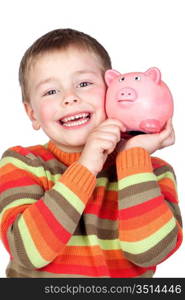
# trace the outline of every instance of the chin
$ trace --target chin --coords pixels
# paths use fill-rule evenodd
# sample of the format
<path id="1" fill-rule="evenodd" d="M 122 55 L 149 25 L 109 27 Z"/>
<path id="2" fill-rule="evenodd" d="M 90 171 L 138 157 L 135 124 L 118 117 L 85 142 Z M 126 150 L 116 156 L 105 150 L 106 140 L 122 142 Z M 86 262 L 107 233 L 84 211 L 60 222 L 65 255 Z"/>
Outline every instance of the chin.
<path id="1" fill-rule="evenodd" d="M 85 145 L 86 144 L 86 140 L 88 139 L 79 139 L 76 141 L 74 141 L 70 143 L 69 144 L 74 147 L 81 147 Z"/>

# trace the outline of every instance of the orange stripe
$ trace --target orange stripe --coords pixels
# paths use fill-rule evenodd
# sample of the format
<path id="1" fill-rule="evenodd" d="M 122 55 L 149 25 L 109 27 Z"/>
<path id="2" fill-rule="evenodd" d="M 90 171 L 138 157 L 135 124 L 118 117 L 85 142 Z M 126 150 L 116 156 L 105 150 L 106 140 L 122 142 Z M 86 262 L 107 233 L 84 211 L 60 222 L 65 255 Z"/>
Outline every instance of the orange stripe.
<path id="1" fill-rule="evenodd" d="M 29 208 L 30 214 L 36 225 L 36 226 L 39 230 L 39 231 L 43 236 L 43 237 L 48 243 L 54 251 L 59 251 L 59 249 L 61 246 L 61 242 L 57 239 L 55 235 L 48 224 L 45 220 L 40 212 L 35 205 L 31 205 L 33 206 Z M 56 247 L 54 246 L 57 245 Z"/>
<path id="2" fill-rule="evenodd" d="M 10 224 L 10 221 L 9 220 L 15 217 L 15 219 L 17 215 L 22 213 L 26 208 L 30 206 L 30 204 L 25 204 L 27 205 L 22 205 L 18 207 L 14 207 L 6 210 L 4 214 L 3 215 L 1 222 L 1 230 L 3 233 L 7 233 L 6 232 Z"/>
<path id="3" fill-rule="evenodd" d="M 160 184 L 161 192 L 165 195 L 167 193 L 168 193 L 172 196 L 176 203 L 177 201 L 178 203 L 178 197 L 177 192 L 174 186 L 167 186 L 167 185 L 160 182 Z"/>
<path id="4" fill-rule="evenodd" d="M 155 220 L 140 228 L 132 230 L 120 230 L 120 233 L 119 238 L 122 240 L 130 242 L 134 242 L 139 241 L 148 237 L 157 231 L 169 221 L 172 217 L 173 216 L 170 210 L 168 211 Z"/>
<path id="5" fill-rule="evenodd" d="M 69 254 L 67 255 L 72 255 L 83 256 L 90 255 L 94 256 L 99 255 L 103 252 L 102 251 L 99 246 L 90 246 L 92 247 L 86 246 L 67 246 L 66 244 L 65 251 L 65 253 Z M 64 251 L 62 251 L 58 254 L 61 255 Z"/>
<path id="6" fill-rule="evenodd" d="M 15 170 L 15 166 L 13 166 L 13 165 L 9 163 L 5 165 L 1 168 L 1 176 L 3 176 L 3 175 L 8 173 L 12 171 L 13 170 Z"/>
<path id="7" fill-rule="evenodd" d="M 38 180 L 39 180 L 46 191 L 47 189 L 48 191 L 48 181 L 47 177 L 43 176 L 45 177 L 36 177 L 38 182 Z"/>
<path id="8" fill-rule="evenodd" d="M 102 255 L 98 255 L 94 256 L 91 255 L 87 256 L 83 256 L 83 258 L 80 256 L 79 258 L 77 255 L 71 256 L 73 255 L 61 255 L 60 259 L 59 257 L 53 262 L 56 263 L 57 261 L 57 264 L 64 264 L 64 263 L 69 265 L 74 264 L 79 264 L 83 266 L 90 266 L 97 267 L 101 265 L 105 265 L 104 259 L 102 259 Z"/>
<path id="9" fill-rule="evenodd" d="M 43 258 L 49 261 L 58 253 L 61 248 L 61 242 L 59 242 L 56 238 L 56 237 L 52 232 L 50 228 L 44 220 L 42 216 L 34 205 L 24 214 L 24 218 L 29 231 L 36 246 L 39 252 Z"/>
<path id="10" fill-rule="evenodd" d="M 20 178 L 27 176 L 27 172 L 25 172 L 21 170 L 15 170 L 11 172 L 6 174 L 5 175 L 1 177 L 1 183 L 5 183 L 14 181 L 19 179 Z"/>
<path id="11" fill-rule="evenodd" d="M 151 170 L 149 167 L 148 169 L 145 167 L 140 167 L 139 169 L 131 168 L 128 169 L 124 168 L 126 169 L 121 169 L 120 167 L 119 172 L 119 180 L 127 176 L 134 175 L 142 173 L 151 172 Z"/>
<path id="12" fill-rule="evenodd" d="M 159 217 L 168 210 L 166 203 L 164 203 L 162 204 L 151 211 L 150 211 L 143 215 L 139 216 L 135 215 L 137 216 L 131 219 L 121 220 L 120 219 L 119 224 L 121 229 L 125 228 L 128 230 L 136 229 L 139 227 L 147 225 L 150 221 Z"/>
<path id="13" fill-rule="evenodd" d="M 176 188 L 175 183 L 171 180 L 173 179 L 168 178 L 164 178 L 158 181 L 160 185 L 163 185 L 175 190 Z"/>
<path id="14" fill-rule="evenodd" d="M 26 170 L 18 169 L 14 166 L 12 164 L 8 164 L 1 168 L 1 183 L 5 183 L 16 180 L 22 177 L 28 176 L 34 178 L 32 179 L 40 185 L 40 184 L 45 188 L 43 189 L 47 190 L 52 187 L 54 183 L 51 181 L 48 182 L 48 181 L 47 177 L 43 176 L 41 177 L 37 177 L 33 174 L 27 172 Z M 49 188 L 48 186 L 49 184 Z"/>
<path id="15" fill-rule="evenodd" d="M 105 260 L 105 264 L 109 266 L 114 269 L 118 267 L 120 264 L 120 268 L 130 268 L 133 264 L 127 260 L 124 256 L 122 250 L 101 250 L 99 246 L 65 246 L 65 251 L 63 255 L 59 255 L 54 261 L 55 263 L 60 264 L 76 264 L 80 261 L 81 266 L 82 265 L 87 265 L 92 266 L 92 260 L 93 262 L 93 266 L 97 266 L 102 265 Z"/>

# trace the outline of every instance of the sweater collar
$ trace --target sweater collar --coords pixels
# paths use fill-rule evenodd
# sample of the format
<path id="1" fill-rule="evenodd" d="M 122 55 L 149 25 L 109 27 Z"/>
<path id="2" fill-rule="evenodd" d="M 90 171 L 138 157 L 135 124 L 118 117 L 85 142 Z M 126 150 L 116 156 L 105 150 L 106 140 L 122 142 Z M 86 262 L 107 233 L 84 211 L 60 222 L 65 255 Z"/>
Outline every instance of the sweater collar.
<path id="1" fill-rule="evenodd" d="M 75 152 L 71 153 L 65 152 L 58 148 L 54 142 L 50 141 L 49 141 L 47 145 L 47 148 L 56 156 L 59 161 L 63 163 L 67 166 L 69 166 L 73 163 L 75 162 L 80 158 L 81 152 Z M 108 158 L 105 163 L 103 167 L 104 170 L 111 166 L 111 165 L 115 163 L 115 159 L 117 154 L 118 153 L 114 151 L 114 152 L 109 155 Z"/>
<path id="2" fill-rule="evenodd" d="M 73 163 L 78 160 L 81 154 L 81 152 L 75 152 L 71 153 L 65 152 L 58 148 L 54 142 L 50 141 L 48 143 L 48 148 L 57 158 L 57 159 L 63 163 L 68 166 L 72 164 Z"/>

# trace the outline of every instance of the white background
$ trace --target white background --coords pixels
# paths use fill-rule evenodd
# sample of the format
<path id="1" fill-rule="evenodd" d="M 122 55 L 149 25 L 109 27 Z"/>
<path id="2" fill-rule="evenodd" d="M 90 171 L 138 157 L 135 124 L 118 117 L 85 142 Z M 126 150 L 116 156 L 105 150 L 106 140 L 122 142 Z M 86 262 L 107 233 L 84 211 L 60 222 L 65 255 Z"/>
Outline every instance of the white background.
<path id="1" fill-rule="evenodd" d="M 33 131 L 31 125 L 24 112 L 21 102 L 21 96 L 18 81 L 18 70 L 20 59 L 27 48 L 39 37 L 49 31 L 58 28 L 73 28 L 86 32 L 100 41 L 108 51 L 112 59 L 113 68 L 123 72 L 144 71 L 150 67 L 155 66 L 161 70 L 163 79 L 169 86 L 173 95 L 175 104 L 174 123 L 176 134 L 176 144 L 166 149 L 158 151 L 156 155 L 168 161 L 174 167 L 177 177 L 180 206 L 183 218 L 185 214 L 185 145 L 184 140 L 185 106 L 184 102 L 185 76 L 184 72 L 185 68 L 185 15 L 184 0 L 116 0 L 112 1 L 96 0 L 50 0 L 14 1 L 6 0 L 0 4 L 1 17 L 0 22 L 0 81 L 1 85 L 0 92 L 0 155 L 10 146 L 21 145 L 25 146 L 48 142 L 43 132 Z M 183 265 L 185 248 L 183 244 L 179 250 L 171 257 L 160 265 L 157 270 L 156 277 L 185 277 L 185 269 Z M 5 269 L 9 259 L 0 241 L 0 277 L 5 277 Z"/>

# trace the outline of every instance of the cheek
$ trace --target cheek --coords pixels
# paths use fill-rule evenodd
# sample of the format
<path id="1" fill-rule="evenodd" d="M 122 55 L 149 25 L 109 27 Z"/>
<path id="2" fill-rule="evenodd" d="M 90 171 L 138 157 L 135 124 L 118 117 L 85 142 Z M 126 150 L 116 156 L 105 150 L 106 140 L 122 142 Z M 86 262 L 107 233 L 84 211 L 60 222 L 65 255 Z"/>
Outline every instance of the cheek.
<path id="1" fill-rule="evenodd" d="M 105 102 L 106 90 L 101 88 L 98 88 L 98 87 L 94 89 L 93 92 L 93 96 L 92 101 L 96 106 L 98 108 L 104 108 Z M 92 96 L 92 93 L 90 93 L 90 96 Z M 91 99 L 91 97 L 88 98 Z"/>
<path id="2" fill-rule="evenodd" d="M 39 112 L 40 116 L 40 120 L 44 123 L 52 119 L 53 119 L 54 116 L 56 112 L 56 105 L 50 101 L 51 102 L 47 103 L 46 102 L 41 105 L 40 108 Z"/>

